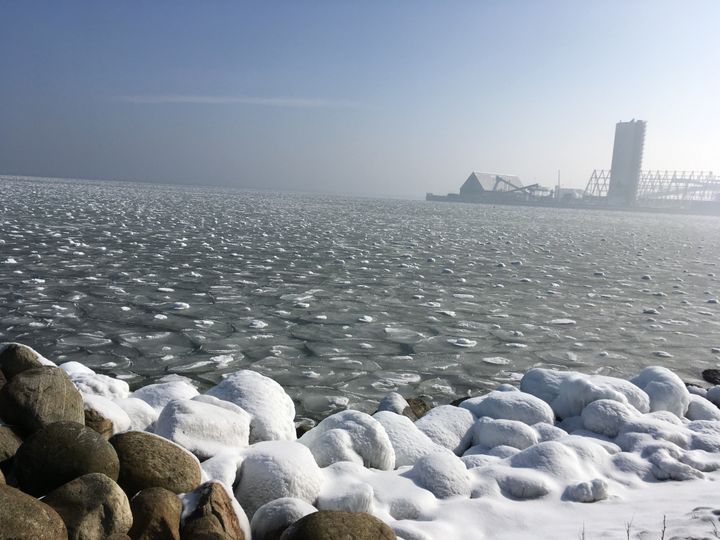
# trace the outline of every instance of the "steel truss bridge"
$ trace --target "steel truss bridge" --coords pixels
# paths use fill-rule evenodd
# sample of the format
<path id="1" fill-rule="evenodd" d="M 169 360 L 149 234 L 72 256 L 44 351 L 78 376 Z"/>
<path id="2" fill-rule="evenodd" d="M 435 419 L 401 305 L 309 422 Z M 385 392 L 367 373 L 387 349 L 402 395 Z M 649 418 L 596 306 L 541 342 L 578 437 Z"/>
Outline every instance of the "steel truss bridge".
<path id="1" fill-rule="evenodd" d="M 704 171 L 691 171 L 649 170 L 641 171 L 637 193 L 637 202 L 653 200 L 708 201 L 720 201 L 720 176 Z M 586 187 L 584 197 L 606 197 L 608 193 L 611 175 L 611 170 L 594 170 Z"/>

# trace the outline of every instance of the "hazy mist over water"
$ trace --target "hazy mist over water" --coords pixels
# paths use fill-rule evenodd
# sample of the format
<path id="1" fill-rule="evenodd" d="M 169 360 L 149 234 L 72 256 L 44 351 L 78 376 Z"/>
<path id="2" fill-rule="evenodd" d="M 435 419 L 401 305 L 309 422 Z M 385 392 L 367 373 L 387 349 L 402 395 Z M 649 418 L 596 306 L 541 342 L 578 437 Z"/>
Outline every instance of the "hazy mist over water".
<path id="1" fill-rule="evenodd" d="M 127 379 L 134 388 L 171 373 L 189 377 L 206 386 L 219 380 L 222 373 L 249 367 L 274 378 L 294 397 L 302 414 L 318 417 L 351 405 L 371 412 L 377 400 L 391 390 L 444 402 L 506 382 L 515 382 L 530 366 L 548 366 L 621 376 L 632 375 L 647 365 L 668 365 L 688 381 L 697 381 L 701 369 L 718 364 L 717 268 L 720 239 L 716 218 L 429 203 L 116 183 L 4 178 L 1 182 L 0 340 L 26 341 L 58 362 L 77 360 L 97 370 Z"/>

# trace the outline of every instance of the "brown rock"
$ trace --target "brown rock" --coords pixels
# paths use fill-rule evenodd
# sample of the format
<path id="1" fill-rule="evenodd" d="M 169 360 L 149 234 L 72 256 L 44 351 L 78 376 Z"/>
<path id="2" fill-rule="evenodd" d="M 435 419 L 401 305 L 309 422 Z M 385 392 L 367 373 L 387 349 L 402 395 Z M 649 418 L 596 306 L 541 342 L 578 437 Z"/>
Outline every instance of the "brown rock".
<path id="1" fill-rule="evenodd" d="M 198 505 L 186 520 L 182 532 L 182 540 L 246 540 L 229 496 L 224 487 L 216 482 L 209 482 L 198 488 L 199 496 Z"/>
<path id="2" fill-rule="evenodd" d="M 418 397 L 419 398 L 408 398 L 407 400 L 409 407 L 410 411 L 403 411 L 403 414 L 413 419 L 418 419 L 425 415 L 431 408 L 423 399 Z M 410 412 L 413 414 L 408 414 Z"/>
<path id="3" fill-rule="evenodd" d="M 84 424 L 84 410 L 82 396 L 62 369 L 53 367 L 42 367 L 25 370 L 14 377 L 0 390 L 0 412 L 7 423 L 18 427 L 22 432 L 32 433 L 54 422 L 66 420 Z"/>
<path id="4" fill-rule="evenodd" d="M 67 533 L 66 528 L 60 516 L 49 506 L 17 489 L 0 484 L 0 540 L 67 540 Z"/>
<path id="5" fill-rule="evenodd" d="M 42 362 L 38 359 L 38 355 L 31 349 L 25 345 L 12 343 L 6 346 L 0 353 L 0 369 L 8 382 L 16 375 L 26 370 L 36 368 L 43 367 Z"/>
<path id="6" fill-rule="evenodd" d="M 10 426 L 0 426 L 0 466 L 14 457 L 15 454 L 22 443 L 22 439 L 16 434 Z"/>
<path id="7" fill-rule="evenodd" d="M 67 528 L 69 540 L 86 540 L 103 539 L 108 535 L 118 533 L 123 534 L 127 533 L 133 522 L 129 501 L 123 490 L 104 473 L 92 473 L 77 478 L 53 491 L 43 499 L 43 502 L 55 509 L 63 520 Z"/>
<path id="8" fill-rule="evenodd" d="M 152 487 L 162 487 L 176 493 L 183 493 L 191 491 L 199 485 L 201 480 L 201 471 L 198 461 L 191 453 L 159 436 L 144 432 L 131 431 L 114 435 L 109 442 L 114 446 L 120 461 L 120 472 L 118 482 L 130 497 L 144 489 Z"/>
<path id="9" fill-rule="evenodd" d="M 21 489 L 34 496 L 41 496 L 81 476 L 91 473 L 103 473 L 115 481 L 119 476 L 119 460 L 114 448 L 97 433 L 84 425 L 73 422 L 56 422 L 28 437 L 19 448 L 15 456 L 15 470 Z"/>
<path id="10" fill-rule="evenodd" d="M 388 525 L 370 514 L 357 512 L 331 511 L 318 511 L 305 516 L 286 529 L 280 540 L 396 540 L 396 535 Z"/>
<path id="11" fill-rule="evenodd" d="M 133 518 L 133 525 L 128 534 L 132 540 L 180 540 L 180 523 L 182 511 L 182 503 L 176 494 L 166 489 L 159 487 L 152 487 L 141 491 L 130 501 Z"/>
<path id="12" fill-rule="evenodd" d="M 102 415 L 101 413 L 94 409 L 87 408 L 84 410 L 85 424 L 86 426 L 92 429 L 108 440 L 113 434 L 114 427 L 112 421 Z"/>
<path id="13" fill-rule="evenodd" d="M 0 472 L 0 485 L 2 485 L 6 484 L 6 481 L 3 473 L 1 469 Z"/>
<path id="14" fill-rule="evenodd" d="M 132 540 L 129 535 L 125 534 L 116 533 L 111 535 L 110 535 L 103 540 Z"/>

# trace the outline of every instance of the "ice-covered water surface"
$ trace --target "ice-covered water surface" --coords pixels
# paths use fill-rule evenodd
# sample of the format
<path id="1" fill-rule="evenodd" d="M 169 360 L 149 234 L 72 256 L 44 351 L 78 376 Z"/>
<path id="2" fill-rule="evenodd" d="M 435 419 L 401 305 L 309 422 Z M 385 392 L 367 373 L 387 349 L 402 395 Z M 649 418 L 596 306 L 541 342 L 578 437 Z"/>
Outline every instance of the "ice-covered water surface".
<path id="1" fill-rule="evenodd" d="M 701 369 L 719 364 L 720 345 L 717 267 L 720 250 L 720 222 L 715 218 L 502 207 L 245 192 L 232 190 L 71 181 L 2 178 L 0 186 L 0 340 L 21 341 L 54 353 L 57 361 L 77 360 L 100 372 L 117 375 L 136 387 L 173 372 L 187 376 L 209 387 L 225 373 L 247 367 L 273 377 L 292 395 L 302 413 L 316 418 L 349 406 L 369 411 L 388 391 L 427 395 L 440 403 L 515 380 L 531 366 L 554 367 L 625 377 L 650 364 L 669 366 L 688 381 L 697 380 Z"/>

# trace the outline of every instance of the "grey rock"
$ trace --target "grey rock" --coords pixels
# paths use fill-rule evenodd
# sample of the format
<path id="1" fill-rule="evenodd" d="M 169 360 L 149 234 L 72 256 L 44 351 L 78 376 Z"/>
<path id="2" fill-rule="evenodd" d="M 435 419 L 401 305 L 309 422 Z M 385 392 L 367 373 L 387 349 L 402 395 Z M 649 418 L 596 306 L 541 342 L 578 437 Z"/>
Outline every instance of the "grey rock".
<path id="1" fill-rule="evenodd" d="M 69 540 L 93 540 L 107 537 L 112 534 L 127 534 L 133 522 L 130 504 L 124 491 L 106 475 L 101 473 L 90 473 L 65 484 L 52 492 L 43 499 L 44 503 L 52 507 L 62 518 L 67 528 Z"/>
<path id="2" fill-rule="evenodd" d="M 62 369 L 53 367 L 42 367 L 22 371 L 0 389 L 0 412 L 5 422 L 18 428 L 23 432 L 32 433 L 54 422 L 61 421 L 72 421 L 84 424 L 84 410 L 82 396 Z"/>
<path id="3" fill-rule="evenodd" d="M 132 496 L 144 489 L 152 487 L 162 487 L 176 493 L 184 493 L 194 490 L 201 482 L 201 471 L 198 461 L 193 455 L 182 448 L 158 436 L 146 432 L 130 431 L 112 436 L 109 442 L 113 445 L 120 461 L 120 471 L 118 482 L 128 495 Z"/>
<path id="4" fill-rule="evenodd" d="M 152 487 L 141 491 L 130 501 L 133 517 L 133 525 L 128 534 L 134 540 L 180 540 L 180 525 L 182 510 L 182 503 L 176 494 L 166 489 L 159 487 Z"/>
<path id="5" fill-rule="evenodd" d="M 56 422 L 35 433 L 26 439 L 17 451 L 15 458 L 15 470 L 21 489 L 34 496 L 41 496 L 81 476 L 91 473 L 102 473 L 116 481 L 119 473 L 119 460 L 114 448 L 96 432 L 77 422 Z"/>
<path id="6" fill-rule="evenodd" d="M 0 540 L 67 540 L 67 533 L 66 528 L 61 518 L 54 509 L 31 496 L 26 494 L 19 490 L 5 485 L 0 485 L 0 536 Z"/>
<path id="7" fill-rule="evenodd" d="M 30 348 L 21 344 L 15 344 L 14 343 L 6 346 L 0 353 L 0 369 L 8 382 L 16 375 L 29 369 L 43 367 L 42 362 L 38 359 L 38 355 Z"/>

